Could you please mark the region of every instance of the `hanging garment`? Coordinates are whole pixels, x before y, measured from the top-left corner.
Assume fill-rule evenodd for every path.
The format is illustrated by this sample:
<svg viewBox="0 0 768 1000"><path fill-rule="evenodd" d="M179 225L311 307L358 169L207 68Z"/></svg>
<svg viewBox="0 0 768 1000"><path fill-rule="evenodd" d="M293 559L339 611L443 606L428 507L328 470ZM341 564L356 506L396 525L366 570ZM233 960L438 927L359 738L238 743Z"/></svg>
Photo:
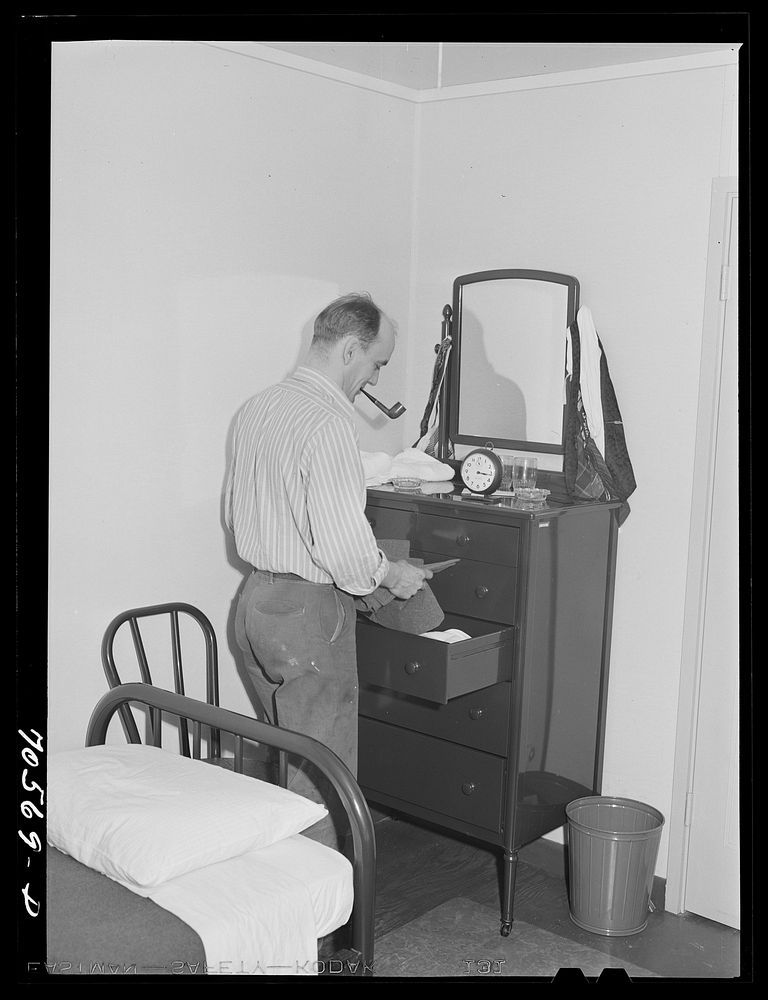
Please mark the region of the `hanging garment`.
<svg viewBox="0 0 768 1000"><path fill-rule="evenodd" d="M578 311L577 317L580 357L580 374L579 385L589 433L601 455L605 455L604 420L602 409L601 374L601 347L590 308L583 306Z"/></svg>
<svg viewBox="0 0 768 1000"><path fill-rule="evenodd" d="M436 357L428 400L420 424L419 437L412 447L417 448L434 457L437 455L438 435L440 412L440 400L439 396L446 374L452 346L452 338L448 335L435 347Z"/></svg>
<svg viewBox="0 0 768 1000"><path fill-rule="evenodd" d="M603 347L595 329L590 309L582 306L570 331L566 413L564 470L566 487L570 495L576 500L622 500L618 524L623 523L630 511L627 499L635 490L636 482L626 443L623 424ZM603 448L598 447L593 426L597 428Z"/></svg>

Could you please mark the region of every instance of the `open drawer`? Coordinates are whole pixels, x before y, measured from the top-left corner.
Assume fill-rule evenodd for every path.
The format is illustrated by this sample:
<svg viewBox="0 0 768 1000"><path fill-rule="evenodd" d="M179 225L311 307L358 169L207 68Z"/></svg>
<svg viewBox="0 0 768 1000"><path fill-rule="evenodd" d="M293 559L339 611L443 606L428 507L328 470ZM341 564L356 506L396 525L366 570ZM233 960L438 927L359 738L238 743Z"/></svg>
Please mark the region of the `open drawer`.
<svg viewBox="0 0 768 1000"><path fill-rule="evenodd" d="M451 643L386 628L359 617L357 627L357 652L359 680L362 685L371 685L445 705L451 699L511 679L514 628L501 628L496 624L447 614L439 631L456 628L468 633L472 638Z"/></svg>

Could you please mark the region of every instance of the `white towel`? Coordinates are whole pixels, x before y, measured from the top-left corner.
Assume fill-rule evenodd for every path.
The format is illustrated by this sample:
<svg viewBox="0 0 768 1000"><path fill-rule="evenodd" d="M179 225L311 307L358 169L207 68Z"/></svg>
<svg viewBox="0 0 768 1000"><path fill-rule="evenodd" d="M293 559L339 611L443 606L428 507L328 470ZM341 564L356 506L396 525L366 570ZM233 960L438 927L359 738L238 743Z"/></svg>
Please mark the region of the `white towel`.
<svg viewBox="0 0 768 1000"><path fill-rule="evenodd" d="M382 452L361 452L366 481L366 486L374 486L389 482L396 478L415 478L428 482L448 482L454 478L454 471L449 465L442 463L418 449L408 448L398 454L393 458Z"/></svg>
<svg viewBox="0 0 768 1000"><path fill-rule="evenodd" d="M392 457L386 453L382 452L361 452L361 456L364 470L366 486L380 485L388 481L391 477Z"/></svg>
<svg viewBox="0 0 768 1000"><path fill-rule="evenodd" d="M433 482L421 482L419 489L420 493L426 495L452 493L454 488L454 483L451 481L439 481Z"/></svg>
<svg viewBox="0 0 768 1000"><path fill-rule="evenodd" d="M581 394L589 431L602 456L605 456L604 428L601 389L600 384L600 366L601 350L591 311L587 306L581 306L576 317L580 342L580 380Z"/></svg>

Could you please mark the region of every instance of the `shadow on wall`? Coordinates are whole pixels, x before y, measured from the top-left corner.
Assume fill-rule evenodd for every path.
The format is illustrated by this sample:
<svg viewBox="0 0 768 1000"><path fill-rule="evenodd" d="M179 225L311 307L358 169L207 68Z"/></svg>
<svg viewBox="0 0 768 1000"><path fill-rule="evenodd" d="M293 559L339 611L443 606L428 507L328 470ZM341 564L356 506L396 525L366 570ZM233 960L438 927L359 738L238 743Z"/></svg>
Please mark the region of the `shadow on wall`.
<svg viewBox="0 0 768 1000"><path fill-rule="evenodd" d="M461 351L461 368L460 427L463 434L512 439L523 441L528 440L526 402L520 386L510 378L496 370L489 359L485 341L487 333L482 324L471 311L465 309L462 320Z"/></svg>

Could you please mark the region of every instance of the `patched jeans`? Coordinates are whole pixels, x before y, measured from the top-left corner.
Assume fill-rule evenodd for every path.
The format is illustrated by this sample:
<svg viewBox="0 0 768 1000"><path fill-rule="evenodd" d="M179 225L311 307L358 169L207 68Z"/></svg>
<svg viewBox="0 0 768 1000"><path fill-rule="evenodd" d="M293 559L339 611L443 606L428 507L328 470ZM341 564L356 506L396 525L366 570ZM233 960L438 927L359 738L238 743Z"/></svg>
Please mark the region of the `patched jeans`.
<svg viewBox="0 0 768 1000"><path fill-rule="evenodd" d="M336 753L353 774L357 774L358 690L355 635L356 617L353 598L332 585L317 584L256 570L244 582L235 613L235 637L244 657L244 664L270 723L315 738ZM350 827L336 792L312 765L287 757L288 789L316 801L325 803L330 815L303 833L340 851Z"/></svg>

